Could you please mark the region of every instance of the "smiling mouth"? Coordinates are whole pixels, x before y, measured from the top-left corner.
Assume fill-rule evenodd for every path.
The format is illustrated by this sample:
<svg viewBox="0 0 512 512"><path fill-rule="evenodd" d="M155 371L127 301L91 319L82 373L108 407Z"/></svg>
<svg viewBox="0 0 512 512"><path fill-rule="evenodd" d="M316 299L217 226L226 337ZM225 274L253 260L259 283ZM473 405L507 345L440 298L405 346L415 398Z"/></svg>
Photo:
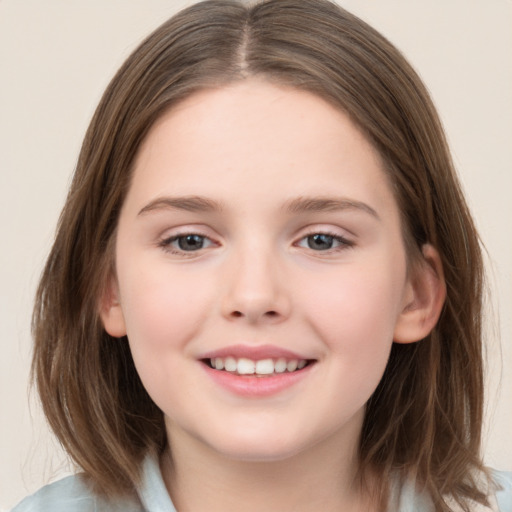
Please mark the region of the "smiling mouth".
<svg viewBox="0 0 512 512"><path fill-rule="evenodd" d="M274 359L270 358L264 359L254 360L246 358L224 357L217 357L209 359L204 359L201 361L210 368L218 371L231 373L232 375L259 377L270 377L281 374L292 373L296 373L313 364L316 360L300 359L290 359L280 358Z"/></svg>

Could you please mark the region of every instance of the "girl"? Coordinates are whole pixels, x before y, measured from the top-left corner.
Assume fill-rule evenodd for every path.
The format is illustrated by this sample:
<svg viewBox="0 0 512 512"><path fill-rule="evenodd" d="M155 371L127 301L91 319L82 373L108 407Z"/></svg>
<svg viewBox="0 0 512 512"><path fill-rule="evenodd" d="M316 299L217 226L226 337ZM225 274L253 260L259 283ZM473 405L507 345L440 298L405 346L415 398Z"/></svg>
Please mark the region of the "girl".
<svg viewBox="0 0 512 512"><path fill-rule="evenodd" d="M34 317L34 374L49 423L83 473L42 489L14 510L102 510L189 511L210 510L379 511L510 510L511 477L484 469L480 456L483 388L481 326L483 268L477 234L455 175L440 123L423 84L396 49L368 25L325 0L272 0L249 7L234 1L214 0L193 5L165 23L131 55L108 86L87 133L54 244L39 286Z"/></svg>

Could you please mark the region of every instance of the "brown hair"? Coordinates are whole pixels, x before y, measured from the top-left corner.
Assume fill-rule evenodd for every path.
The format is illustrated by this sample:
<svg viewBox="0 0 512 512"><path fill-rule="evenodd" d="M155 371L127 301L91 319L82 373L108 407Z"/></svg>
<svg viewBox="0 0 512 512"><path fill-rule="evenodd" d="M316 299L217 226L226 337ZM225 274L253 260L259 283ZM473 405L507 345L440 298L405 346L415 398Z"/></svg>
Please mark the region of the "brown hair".
<svg viewBox="0 0 512 512"><path fill-rule="evenodd" d="M466 508L468 499L486 502L474 475L483 470L480 455L483 392L481 322L483 270L478 237L455 173L440 121L422 82L397 49L367 24L327 0L271 0L248 7L233 0L211 0L191 6L170 19L146 39L125 62L108 87L89 126L55 240L39 286L33 320L35 343L33 372L48 421L69 454L102 493L113 495L129 494L138 481L141 460L149 450L163 451L166 442L163 415L147 394L135 370L127 343L111 338L102 328L97 304L112 268L117 219L129 185L133 160L151 125L177 102L199 90L255 76L315 93L348 114L380 152L402 213L404 234L409 254L419 254L422 244L431 243L440 252L447 286L446 304L433 333L419 343L393 346L385 374L367 406L359 450L362 474L371 469L378 477L381 503L386 502L386 475L393 471L403 479L414 475L433 499L437 511L448 510L447 495Z"/></svg>

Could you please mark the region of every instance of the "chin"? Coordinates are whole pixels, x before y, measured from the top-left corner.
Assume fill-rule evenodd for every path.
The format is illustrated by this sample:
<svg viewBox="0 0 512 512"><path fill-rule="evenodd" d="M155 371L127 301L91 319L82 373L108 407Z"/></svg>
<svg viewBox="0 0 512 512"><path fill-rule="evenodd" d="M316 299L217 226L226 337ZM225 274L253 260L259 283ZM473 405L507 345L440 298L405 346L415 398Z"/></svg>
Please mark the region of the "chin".
<svg viewBox="0 0 512 512"><path fill-rule="evenodd" d="M212 449L230 459L235 460L249 462L265 462L282 461L292 457L307 449L308 444L307 440L299 438L289 431L285 432L282 428L280 436L275 429L267 429L261 428L256 431L245 430L240 432L229 430L229 435L206 440Z"/></svg>
<svg viewBox="0 0 512 512"><path fill-rule="evenodd" d="M284 445L278 446L274 443L272 446L264 445L258 445L255 443L249 446L245 443L239 446L235 445L231 445L228 447L222 447L216 448L227 458L242 462L274 462L283 461L291 458L301 452L302 448L288 446Z"/></svg>

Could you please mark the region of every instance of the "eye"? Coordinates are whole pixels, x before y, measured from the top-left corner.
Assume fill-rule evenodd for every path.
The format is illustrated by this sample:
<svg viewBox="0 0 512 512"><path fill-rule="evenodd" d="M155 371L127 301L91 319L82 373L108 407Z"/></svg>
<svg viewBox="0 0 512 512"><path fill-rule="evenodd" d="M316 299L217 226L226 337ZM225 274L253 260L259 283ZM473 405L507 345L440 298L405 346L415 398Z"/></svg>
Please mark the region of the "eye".
<svg viewBox="0 0 512 512"><path fill-rule="evenodd" d="M191 233L189 234L177 235L165 239L160 242L160 246L171 252L177 253L186 252L194 252L212 246L213 242L208 237L198 234Z"/></svg>
<svg viewBox="0 0 512 512"><path fill-rule="evenodd" d="M339 236L327 233L313 233L301 239L297 245L306 248L316 251L322 251L337 250L353 246L351 242Z"/></svg>

